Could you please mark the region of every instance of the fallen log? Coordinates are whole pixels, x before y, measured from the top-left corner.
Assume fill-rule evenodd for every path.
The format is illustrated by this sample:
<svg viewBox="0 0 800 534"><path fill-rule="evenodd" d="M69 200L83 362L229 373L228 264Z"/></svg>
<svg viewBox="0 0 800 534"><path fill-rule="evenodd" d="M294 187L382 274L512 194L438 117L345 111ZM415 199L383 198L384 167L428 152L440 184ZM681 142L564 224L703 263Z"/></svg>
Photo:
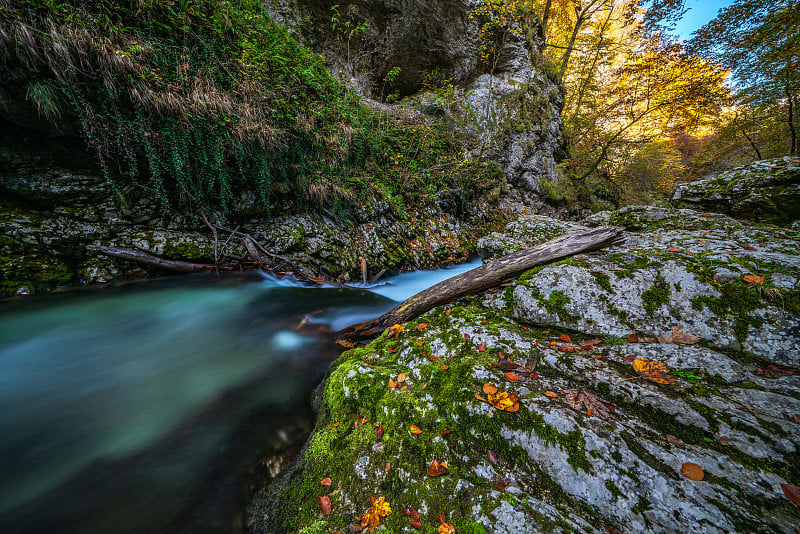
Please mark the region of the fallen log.
<svg viewBox="0 0 800 534"><path fill-rule="evenodd" d="M202 272L211 271L215 265L200 264L182 261L170 260L153 255L133 250L107 246L88 245L87 250L108 256L116 258L128 260L138 263L151 266L170 271L183 273Z"/></svg>
<svg viewBox="0 0 800 534"><path fill-rule="evenodd" d="M614 227L601 227L584 232L564 235L542 244L503 257L466 272L443 281L411 297L378 318L347 327L338 332L339 342L344 345L359 341L377 337L390 326L412 320L433 308L464 296L485 291L521 274L535 266L565 258L574 254L603 248L624 242L623 229Z"/></svg>

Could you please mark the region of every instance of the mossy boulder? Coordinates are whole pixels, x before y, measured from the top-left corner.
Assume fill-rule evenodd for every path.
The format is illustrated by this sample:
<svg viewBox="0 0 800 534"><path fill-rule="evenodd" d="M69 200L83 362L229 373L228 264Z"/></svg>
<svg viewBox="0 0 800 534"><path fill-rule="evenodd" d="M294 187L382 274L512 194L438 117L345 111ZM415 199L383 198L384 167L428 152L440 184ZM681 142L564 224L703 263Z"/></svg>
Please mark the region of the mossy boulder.
<svg viewBox="0 0 800 534"><path fill-rule="evenodd" d="M737 351L785 365L800 366L800 253L800 233L789 229L747 224L719 214L634 206L615 212L600 213L584 221L584 225L615 224L629 229L625 244L534 269L522 275L495 306L511 309L512 316L522 321L560 327L587 334L658 338L680 327L716 349ZM534 216L510 224L506 233L492 235L480 242L481 250L489 256L501 255L548 240L555 232L578 231L585 226Z"/></svg>
<svg viewBox="0 0 800 534"><path fill-rule="evenodd" d="M779 484L798 481L800 428L790 417L800 409L800 377L768 379L754 373L755 368L709 348L691 346L604 343L576 353L559 351L561 330L529 327L486 305L492 296L449 309L439 308L408 324L396 340L385 334L365 348L348 351L334 363L319 394L318 424L295 468L280 483L262 491L248 510L250 532L346 532L370 506L371 498L385 497L393 511L380 522L387 532L412 532L411 519L402 513L408 507L419 511L424 532L435 533L440 513L460 533L606 532L605 526L631 532L789 532L800 518L800 509L783 497ZM629 354L666 361L677 379L672 385L634 380ZM578 387L616 405L607 420L569 406L561 391ZM519 396L518 412L500 411L480 399L485 382ZM512 382L497 365L500 355L517 363L536 362L535 374ZM685 462L700 464L706 473L703 482L690 481L679 474ZM433 478L427 471L434 460L448 465L444 474ZM326 494L332 502L331 515L322 515L317 500ZM575 345L587 337L573 334ZM332 480L331 487L320 484L325 477Z"/></svg>
<svg viewBox="0 0 800 534"><path fill-rule="evenodd" d="M678 207L708 210L732 215L740 218L772 223L786 224L800 219L800 158L788 156L780 159L759 161L708 177L698 181L680 185L675 190L672 201Z"/></svg>

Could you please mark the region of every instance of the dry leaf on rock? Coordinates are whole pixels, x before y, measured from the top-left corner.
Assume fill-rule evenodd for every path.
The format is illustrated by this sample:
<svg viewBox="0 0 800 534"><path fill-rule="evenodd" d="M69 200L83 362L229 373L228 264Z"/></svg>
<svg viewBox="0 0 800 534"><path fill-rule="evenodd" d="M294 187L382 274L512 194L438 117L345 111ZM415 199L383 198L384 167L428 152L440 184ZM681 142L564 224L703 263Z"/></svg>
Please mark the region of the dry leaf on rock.
<svg viewBox="0 0 800 534"><path fill-rule="evenodd" d="M564 342L569 343L571 342L571 339L569 335L565 334L561 334L558 339Z"/></svg>
<svg viewBox="0 0 800 534"><path fill-rule="evenodd" d="M609 525L605 525L604 528L609 534L624 534L622 531L614 527Z"/></svg>
<svg viewBox="0 0 800 534"><path fill-rule="evenodd" d="M511 372L507 372L503 375L508 381L513 382L518 382L519 378L518 377L515 373Z"/></svg>
<svg viewBox="0 0 800 534"><path fill-rule="evenodd" d="M796 414L794 414L792 418L795 423L800 424L800 415Z"/></svg>
<svg viewBox="0 0 800 534"><path fill-rule="evenodd" d="M544 393L547 397L554 398L558 398L558 394L554 392L550 391L545 391L545 393Z"/></svg>
<svg viewBox="0 0 800 534"><path fill-rule="evenodd" d="M573 345L569 344L562 344L558 346L559 351L569 352L573 352L577 353L581 349L579 349Z"/></svg>
<svg viewBox="0 0 800 534"><path fill-rule="evenodd" d="M678 379L670 375L668 366L663 362L655 360L650 360L646 358L638 358L633 363L633 369L643 378L650 381L661 384L669 384L674 382Z"/></svg>
<svg viewBox="0 0 800 534"><path fill-rule="evenodd" d="M574 388L566 390L562 390L561 394L565 396L567 402L574 410L581 411L581 404L587 408L589 415L596 415L602 419L608 419L609 413L615 411L614 405L589 392L579 388Z"/></svg>
<svg viewBox="0 0 800 534"><path fill-rule="evenodd" d="M510 394L506 391L498 391L497 387L489 383L485 383L482 389L483 392L487 394L487 398L485 399L475 392L475 397L479 400L487 402L497 409L505 411L514 412L519 410L518 396L514 394Z"/></svg>
<svg viewBox="0 0 800 534"><path fill-rule="evenodd" d="M630 343L639 343L639 339L637 335L635 334L629 334L626 339L627 342Z"/></svg>
<svg viewBox="0 0 800 534"><path fill-rule="evenodd" d="M765 278L763 276L753 275L745 275L743 278L744 281L748 283L757 284L762 284L765 282Z"/></svg>
<svg viewBox="0 0 800 534"><path fill-rule="evenodd" d="M671 252L679 252L682 250L678 247L669 247L668 251Z"/></svg>
<svg viewBox="0 0 800 534"><path fill-rule="evenodd" d="M800 487L788 484L781 484L781 488L786 496L788 498L794 503L800 507Z"/></svg>
<svg viewBox="0 0 800 534"><path fill-rule="evenodd" d="M498 464L497 458L494 452L490 449L488 449L487 452L487 457L488 461L494 465Z"/></svg>
<svg viewBox="0 0 800 534"><path fill-rule="evenodd" d="M442 475L446 473L446 464L441 463L436 460L434 460L430 465L427 470L427 474L432 477L437 477Z"/></svg>
<svg viewBox="0 0 800 534"><path fill-rule="evenodd" d="M694 344L700 341L700 338L691 334L684 333L684 325L672 326L672 334L662 334L658 336L658 342L664 344L682 344L687 345Z"/></svg>
<svg viewBox="0 0 800 534"><path fill-rule="evenodd" d="M685 462L682 466L680 471L683 476L688 479L694 481L702 481L704 477L704 473L702 467L697 464L689 462Z"/></svg>
<svg viewBox="0 0 800 534"><path fill-rule="evenodd" d="M636 358L636 356L631 354L632 355L627 355L621 358L623 361L630 362L634 361Z"/></svg>
<svg viewBox="0 0 800 534"><path fill-rule="evenodd" d="M329 496L325 495L318 498L318 506L321 512L325 515L331 514L332 506Z"/></svg>
<svg viewBox="0 0 800 534"><path fill-rule="evenodd" d="M487 346L488 345L484 342L483 342L478 345L477 349L479 352L483 352L486 350Z"/></svg>
<svg viewBox="0 0 800 534"><path fill-rule="evenodd" d="M755 370L755 374L763 376L779 377L788 376L800 376L800 369L795 368L773 363L771 363L765 367L760 367Z"/></svg>
<svg viewBox="0 0 800 534"><path fill-rule="evenodd" d="M581 348L585 350L589 350L591 349L596 345L600 344L602 340L598 339L591 339L593 340L584 341L580 341L579 344Z"/></svg>
<svg viewBox="0 0 800 534"><path fill-rule="evenodd" d="M666 437L667 441L676 447L681 449L685 449L686 445L684 441L670 434L667 434Z"/></svg>
<svg viewBox="0 0 800 534"><path fill-rule="evenodd" d="M404 332L404 328L401 324L395 324L389 328L389 331L386 337L393 338L391 337L398 338L400 333Z"/></svg>
<svg viewBox="0 0 800 534"><path fill-rule="evenodd" d="M451 525L446 522L446 518L443 512L437 518L440 524L437 530L437 534L455 534L455 528Z"/></svg>

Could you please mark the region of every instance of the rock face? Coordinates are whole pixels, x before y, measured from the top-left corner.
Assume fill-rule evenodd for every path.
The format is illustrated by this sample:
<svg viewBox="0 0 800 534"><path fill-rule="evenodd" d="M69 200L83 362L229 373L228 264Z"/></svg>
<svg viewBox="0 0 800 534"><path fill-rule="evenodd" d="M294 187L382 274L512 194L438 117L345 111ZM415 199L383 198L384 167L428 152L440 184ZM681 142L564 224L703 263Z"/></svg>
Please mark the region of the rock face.
<svg viewBox="0 0 800 534"><path fill-rule="evenodd" d="M135 264L87 254L86 245L107 245L134 249L164 257L213 264L213 237L198 213L164 215L153 195L132 186L115 188L103 178L95 162L83 154L80 144L58 139L44 143L19 128L16 138L6 138L0 145L0 296L28 294L71 283L109 282L120 277L134 277L148 274ZM296 214L270 218L259 212L255 195L242 194L225 225L247 232L274 253L288 257L310 272L320 273L332 278L347 272L352 280L361 280L361 257L365 259L370 278L382 269L399 270L464 260L474 248L477 236L504 216L497 210L497 199L483 194L471 199L443 193L438 202L419 206L400 217L387 206L376 203L362 207L350 222L342 222L330 214ZM229 241L223 252L243 257L248 255L237 237ZM230 234L220 231L220 244L227 240ZM220 216L210 213L211 220L223 220Z"/></svg>
<svg viewBox="0 0 800 534"><path fill-rule="evenodd" d="M557 162L567 156L560 115L563 99L560 86L547 73L539 54L543 42L528 43L519 27L507 32L496 63L491 65L480 60L481 28L486 19L472 14L482 3L474 0L418 1L412 2L357 0L332 9L330 4L311 0L273 0L268 4L274 16L292 28L303 41L329 59L330 70L359 89L363 95L380 100L394 93L426 110L450 116L454 126L470 133L475 139L472 157L497 162L511 185L506 200L550 215L554 210L547 203L542 182L555 180ZM398 67L400 72L387 81L387 74ZM531 33L535 34L535 21L530 21Z"/></svg>
<svg viewBox="0 0 800 534"><path fill-rule="evenodd" d="M684 210L634 208L592 217L585 225L616 223L630 229L627 244L530 271L507 289L434 310L407 325L395 338L385 334L366 347L346 352L332 367L318 396L318 424L295 468L279 484L260 494L249 510L251 532L344 532L368 513L372 498L384 497L393 511L380 520L390 532L410 530L413 517L403 514L408 507L418 512L423 528L434 532L442 518L458 532L480 533L561 532L792 532L800 519L800 508L785 497L780 484L800 484L800 378L797 331L798 232L743 225L727 217ZM480 242L488 256L531 245L578 227L538 216L524 218ZM633 368L645 359L663 362L670 373L660 382L642 379ZM333 509L328 516L319 512L318 497L329 496ZM689 463L702 467L702 481L684 475ZM503 411L502 392L515 396ZM765 277L747 283L743 274ZM778 361L793 368L769 366ZM328 476L331 486L319 484Z"/></svg>
<svg viewBox="0 0 800 534"><path fill-rule="evenodd" d="M760 161L677 187L672 200L675 205L681 207L712 210L745 219L782 224L786 224L800 219L800 158L788 156L780 159Z"/></svg>

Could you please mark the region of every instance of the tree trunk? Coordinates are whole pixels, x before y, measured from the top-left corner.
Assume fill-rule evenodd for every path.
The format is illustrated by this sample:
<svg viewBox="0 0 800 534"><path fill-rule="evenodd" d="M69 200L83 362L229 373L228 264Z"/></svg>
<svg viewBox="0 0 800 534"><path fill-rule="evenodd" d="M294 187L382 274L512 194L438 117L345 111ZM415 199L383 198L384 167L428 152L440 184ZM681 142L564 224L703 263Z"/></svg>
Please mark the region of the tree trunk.
<svg viewBox="0 0 800 534"><path fill-rule="evenodd" d="M796 155L798 146L797 139L797 134L794 123L793 96L790 91L787 85L784 90L788 100L788 122L790 133L790 155Z"/></svg>
<svg viewBox="0 0 800 534"><path fill-rule="evenodd" d="M169 260L156 256L133 250L114 247L88 245L87 250L112 257L131 261L151 266L170 271L185 273L211 271L214 267L213 265L199 264L174 260Z"/></svg>
<svg viewBox="0 0 800 534"><path fill-rule="evenodd" d="M547 0L545 5L544 12L542 19L541 31L543 40L546 46L547 42L547 28L552 0Z"/></svg>
<svg viewBox="0 0 800 534"><path fill-rule="evenodd" d="M482 292L516 276L535 266L561 259L574 254L604 248L624 241L623 229L612 227L601 227L581 233L564 235L540 245L511 254L439 283L413 296L378 318L348 327L339 332L340 343L345 344L376 337L388 327L414 319L433 308L467 295Z"/></svg>

